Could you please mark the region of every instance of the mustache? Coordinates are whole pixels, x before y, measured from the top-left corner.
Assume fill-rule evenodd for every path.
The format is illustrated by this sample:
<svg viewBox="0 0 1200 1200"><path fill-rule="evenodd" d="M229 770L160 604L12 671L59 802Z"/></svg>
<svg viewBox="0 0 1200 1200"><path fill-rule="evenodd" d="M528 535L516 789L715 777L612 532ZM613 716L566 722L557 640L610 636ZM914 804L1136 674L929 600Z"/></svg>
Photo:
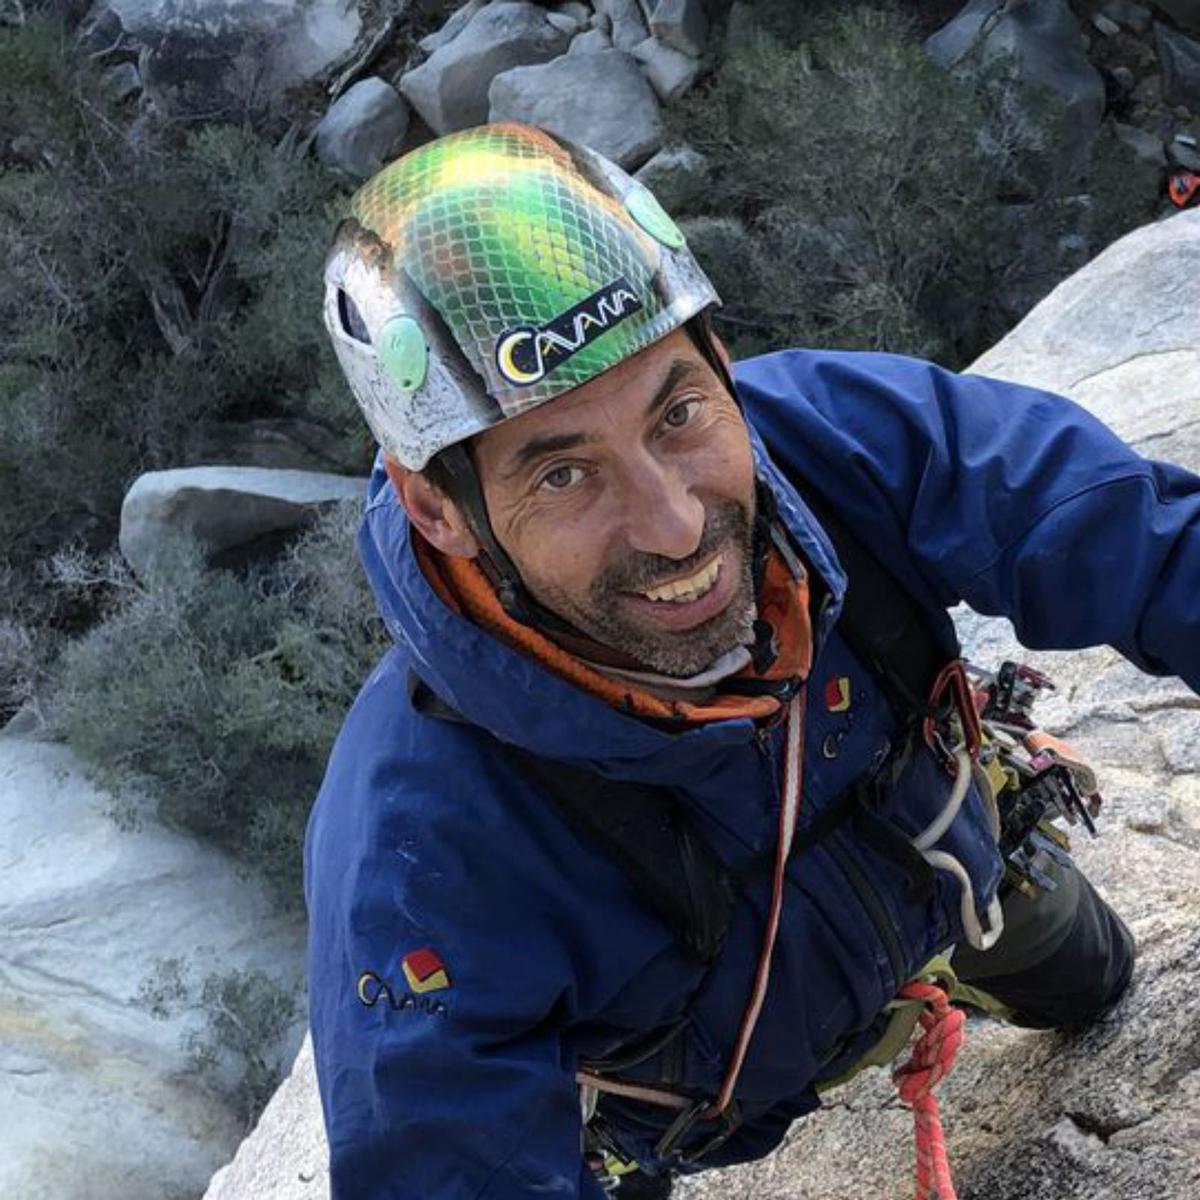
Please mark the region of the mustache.
<svg viewBox="0 0 1200 1200"><path fill-rule="evenodd" d="M684 560L666 556L633 552L619 562L610 564L597 576L592 588L594 596L620 591L647 591L669 578L690 575L714 555L716 551L732 542L744 550L744 570L751 560L752 536L752 517L744 506L734 501L727 501L706 515L705 525L698 548Z"/></svg>

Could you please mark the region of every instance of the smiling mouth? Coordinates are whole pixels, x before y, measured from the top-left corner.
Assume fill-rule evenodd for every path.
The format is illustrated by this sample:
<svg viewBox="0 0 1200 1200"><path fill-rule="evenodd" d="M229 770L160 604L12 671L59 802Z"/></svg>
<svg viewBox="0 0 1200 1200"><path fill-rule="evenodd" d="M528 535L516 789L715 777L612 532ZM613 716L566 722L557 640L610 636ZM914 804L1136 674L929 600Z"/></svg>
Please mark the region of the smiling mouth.
<svg viewBox="0 0 1200 1200"><path fill-rule="evenodd" d="M694 602L708 593L715 585L720 574L722 559L721 555L717 555L692 575L665 583L640 593L643 597L655 603L670 604L682 604Z"/></svg>

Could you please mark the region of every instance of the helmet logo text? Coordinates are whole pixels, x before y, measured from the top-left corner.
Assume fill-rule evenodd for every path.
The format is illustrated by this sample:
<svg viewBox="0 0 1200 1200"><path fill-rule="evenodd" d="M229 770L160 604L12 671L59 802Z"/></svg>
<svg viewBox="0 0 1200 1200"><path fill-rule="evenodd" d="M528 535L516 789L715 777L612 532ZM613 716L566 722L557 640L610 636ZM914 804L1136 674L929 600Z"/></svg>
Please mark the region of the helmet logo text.
<svg viewBox="0 0 1200 1200"><path fill-rule="evenodd" d="M505 331L497 342L496 359L498 370L505 379L516 386L528 386L541 380L544 376L609 329L644 306L626 278L621 276L540 327L522 326Z"/></svg>

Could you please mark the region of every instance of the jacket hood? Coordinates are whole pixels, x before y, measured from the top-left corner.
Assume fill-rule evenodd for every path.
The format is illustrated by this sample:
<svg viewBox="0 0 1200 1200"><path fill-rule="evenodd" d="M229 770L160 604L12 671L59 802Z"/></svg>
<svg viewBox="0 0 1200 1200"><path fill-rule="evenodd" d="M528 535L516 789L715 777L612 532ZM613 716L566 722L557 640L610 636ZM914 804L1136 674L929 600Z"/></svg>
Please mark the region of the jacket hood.
<svg viewBox="0 0 1200 1200"><path fill-rule="evenodd" d="M505 644L453 610L439 597L422 571L412 545L410 526L379 455L369 482L365 514L358 536L358 549L387 628L422 681L468 721L536 755L575 762L608 777L670 783L684 767L691 776L706 755L719 755L723 747L751 739L755 726L749 718L732 718L678 731L668 731L617 710L600 698L562 679L533 658ZM809 566L822 580L831 598L813 623L817 648L839 611L846 580L827 538L809 509L774 466L760 437L750 425L757 475L775 498L780 519Z"/></svg>

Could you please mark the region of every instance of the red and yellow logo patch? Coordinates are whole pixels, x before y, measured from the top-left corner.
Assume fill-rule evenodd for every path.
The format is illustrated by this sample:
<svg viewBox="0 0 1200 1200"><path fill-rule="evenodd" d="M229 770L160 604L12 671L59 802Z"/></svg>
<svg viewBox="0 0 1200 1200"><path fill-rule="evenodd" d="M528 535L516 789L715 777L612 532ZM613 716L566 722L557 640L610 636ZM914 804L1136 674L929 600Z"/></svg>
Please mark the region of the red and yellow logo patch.
<svg viewBox="0 0 1200 1200"><path fill-rule="evenodd" d="M438 955L430 948L426 947L415 951L405 956L400 963L407 983L412 992L421 994L448 988L451 984L447 969Z"/></svg>
<svg viewBox="0 0 1200 1200"><path fill-rule="evenodd" d="M849 677L830 677L827 681L825 687L825 703L827 710L832 713L839 713L847 711L851 706L852 701L851 688L851 681Z"/></svg>

